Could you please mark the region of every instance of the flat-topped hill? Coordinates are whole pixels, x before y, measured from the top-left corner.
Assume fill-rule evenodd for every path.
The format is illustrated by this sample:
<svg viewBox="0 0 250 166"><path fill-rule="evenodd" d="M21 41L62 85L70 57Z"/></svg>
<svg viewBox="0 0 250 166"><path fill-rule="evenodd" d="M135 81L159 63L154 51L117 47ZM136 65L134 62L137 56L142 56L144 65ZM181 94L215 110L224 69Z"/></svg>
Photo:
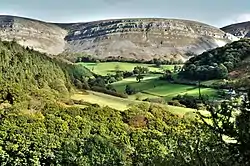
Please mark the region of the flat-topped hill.
<svg viewBox="0 0 250 166"><path fill-rule="evenodd" d="M0 16L0 38L3 40L15 40L22 45L31 47L39 51L51 54L58 54L63 52L76 53L86 53L100 58L111 57L120 57L136 59L143 59L147 60L155 58L168 59L183 60L187 59L186 53L189 52L199 53L223 45L236 39L233 35L230 35L215 27L205 24L193 21L174 19L152 18L119 19L95 21L94 22L61 24L59 23L48 23L31 19L12 16Z"/></svg>

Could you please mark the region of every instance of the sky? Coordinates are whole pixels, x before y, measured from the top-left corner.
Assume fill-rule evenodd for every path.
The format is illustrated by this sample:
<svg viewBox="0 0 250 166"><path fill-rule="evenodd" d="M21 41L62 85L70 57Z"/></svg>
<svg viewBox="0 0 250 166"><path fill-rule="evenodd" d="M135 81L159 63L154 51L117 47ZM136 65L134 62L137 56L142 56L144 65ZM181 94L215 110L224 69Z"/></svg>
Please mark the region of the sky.
<svg viewBox="0 0 250 166"><path fill-rule="evenodd" d="M193 20L198 21L219 27L239 22L250 21L250 0L0 0L0 15L11 15L27 17L50 22L59 22L63 23L68 22L83 22L116 18L144 18L149 17L172 18Z"/></svg>

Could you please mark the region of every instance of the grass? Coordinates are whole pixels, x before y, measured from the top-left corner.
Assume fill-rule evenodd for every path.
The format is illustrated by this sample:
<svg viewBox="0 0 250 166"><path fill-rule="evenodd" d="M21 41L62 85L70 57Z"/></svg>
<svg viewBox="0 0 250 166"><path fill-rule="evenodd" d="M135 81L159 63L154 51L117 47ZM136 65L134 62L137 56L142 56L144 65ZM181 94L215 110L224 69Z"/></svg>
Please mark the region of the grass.
<svg viewBox="0 0 250 166"><path fill-rule="evenodd" d="M98 92L88 91L87 95L79 92L75 94L72 96L70 97L74 100L83 100L90 103L97 104L103 107L108 106L114 109L116 109L122 111L126 110L126 109L135 104L146 103L148 102L137 101L129 98L127 99L117 97L101 93ZM167 110L174 114L176 114L180 116L187 116L185 115L193 116L195 111L194 109L179 107L174 106L162 105L162 106L166 107ZM78 106L80 105L75 105Z"/></svg>
<svg viewBox="0 0 250 166"><path fill-rule="evenodd" d="M97 104L101 106L107 106L121 111L127 109L132 105L144 102L142 100L149 98L163 98L167 101L170 101L171 99L179 94L182 95L186 94L194 96L199 96L199 89L194 85L175 84L159 79L162 74L147 74L141 82L137 82L135 77L126 78L121 81L113 83L114 88L119 92L124 93L126 85L129 85L136 89L139 93L130 96L126 99L108 95L106 94L91 91L87 94L78 93L72 96L72 99L77 100L83 100L90 103ZM124 62L105 62L103 63L79 63L87 68L93 72L100 75L114 74L117 69L121 71L133 71L134 67L139 66L147 67L150 71L155 72L159 72L163 73L164 69L173 70L175 65L163 65L159 68L158 68L152 64L128 63ZM172 106L164 105L162 106L166 106L172 113L185 116L195 116L193 109ZM211 97L216 98L217 91L215 89L207 88L201 88L201 93L208 95ZM204 84L211 84L214 82L204 82ZM77 106L81 107L80 105Z"/></svg>
<svg viewBox="0 0 250 166"><path fill-rule="evenodd" d="M197 86L189 85L177 84L173 84L163 80L159 80L157 76L155 77L149 77L144 80L141 81L143 82L136 82L135 78L124 79L124 80L114 83L113 84L113 85L118 92L124 92L125 90L126 85L129 85L141 93L130 96L131 99L135 99L138 98L142 99L149 98L162 97L168 101L172 99L173 97L178 95L178 94L182 95L186 94L194 96L199 96L199 90ZM214 89L208 88L201 88L201 94L208 95L211 97L216 97L216 92L218 92Z"/></svg>
<svg viewBox="0 0 250 166"><path fill-rule="evenodd" d="M118 62L109 62L91 63L84 62L82 63L78 63L84 66L93 72L97 74L102 75L113 74L118 69L121 71L133 71L134 67L138 66L147 67L148 67L149 71L156 72L162 72L164 68L165 69L172 70L174 69L174 65L162 65L159 69L159 67L154 66L154 64L146 64L136 63Z"/></svg>
<svg viewBox="0 0 250 166"><path fill-rule="evenodd" d="M102 93L90 91L88 91L89 93L87 94L77 93L70 97L74 100L83 100L90 103L97 104L101 106L108 106L114 109L120 110L124 110L128 108L131 104L139 103L139 101L135 101L127 99L125 99L109 95Z"/></svg>
<svg viewBox="0 0 250 166"><path fill-rule="evenodd" d="M116 82L112 84L117 91L120 92L124 92L126 85L130 85L134 88L139 91L143 91L157 86L164 85L165 81L162 81L157 78L160 76L154 76L156 77L148 76L150 77L145 77L141 82L137 82L134 76L134 79L133 77L124 79L122 81Z"/></svg>

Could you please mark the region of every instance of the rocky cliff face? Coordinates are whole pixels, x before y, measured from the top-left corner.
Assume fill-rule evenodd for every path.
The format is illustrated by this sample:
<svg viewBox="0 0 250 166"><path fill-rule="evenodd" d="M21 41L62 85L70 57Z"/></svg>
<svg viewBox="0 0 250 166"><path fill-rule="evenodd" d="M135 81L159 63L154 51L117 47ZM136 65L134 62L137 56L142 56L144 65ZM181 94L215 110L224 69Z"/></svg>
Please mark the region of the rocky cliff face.
<svg viewBox="0 0 250 166"><path fill-rule="evenodd" d="M226 31L224 32L229 33L240 38L250 38L250 20L249 22L245 22L236 24L234 24L221 28L221 30Z"/></svg>
<svg viewBox="0 0 250 166"><path fill-rule="evenodd" d="M29 46L39 51L46 52L52 54L58 54L63 52L78 53L82 53L83 52L101 58L112 56L113 57L121 57L148 60L154 58L159 58L168 59L173 58L176 60L186 60L188 57L184 54L187 52L199 53L225 44L236 39L232 35L228 34L217 28L204 24L192 21L169 19L126 19L108 20L84 23L60 24L45 23L45 22L22 18L9 16L0 16L0 38L3 40L12 40L14 37L21 45Z"/></svg>
<svg viewBox="0 0 250 166"><path fill-rule="evenodd" d="M67 31L55 25L35 20L17 17L9 16L0 16L0 38L3 40L11 40L15 39L18 43L24 46L28 46L38 51L45 52L51 54L58 54L64 51L65 46L66 42L65 43L64 39L67 34Z"/></svg>

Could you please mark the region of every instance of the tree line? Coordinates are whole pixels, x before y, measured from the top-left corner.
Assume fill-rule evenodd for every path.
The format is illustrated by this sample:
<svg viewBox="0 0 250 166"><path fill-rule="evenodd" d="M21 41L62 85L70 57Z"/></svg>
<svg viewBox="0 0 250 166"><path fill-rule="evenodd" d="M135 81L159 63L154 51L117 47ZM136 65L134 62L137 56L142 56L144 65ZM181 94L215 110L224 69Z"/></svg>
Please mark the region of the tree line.
<svg viewBox="0 0 250 166"><path fill-rule="evenodd" d="M78 56L74 62L76 63L81 62L91 62L95 63L104 62L124 62L133 63L150 64L155 64L156 66L165 65L170 65L183 64L183 61L181 60L176 60L173 58L169 59L171 60L167 60L156 58L154 58L150 60L140 59L133 59L121 57L120 56L116 57L112 57L112 56L105 58L98 58L94 56L88 55L78 55Z"/></svg>
<svg viewBox="0 0 250 166"><path fill-rule="evenodd" d="M214 79L227 78L229 73L239 66L242 62L243 61L249 57L250 53L250 39L242 39L229 44L228 44L223 47L220 47L203 53L197 56L195 56L191 58L187 61L183 67L183 69L180 73L180 76L187 79L194 80L207 80Z"/></svg>

